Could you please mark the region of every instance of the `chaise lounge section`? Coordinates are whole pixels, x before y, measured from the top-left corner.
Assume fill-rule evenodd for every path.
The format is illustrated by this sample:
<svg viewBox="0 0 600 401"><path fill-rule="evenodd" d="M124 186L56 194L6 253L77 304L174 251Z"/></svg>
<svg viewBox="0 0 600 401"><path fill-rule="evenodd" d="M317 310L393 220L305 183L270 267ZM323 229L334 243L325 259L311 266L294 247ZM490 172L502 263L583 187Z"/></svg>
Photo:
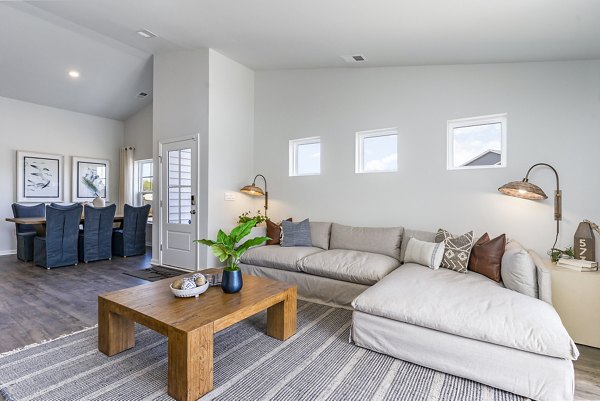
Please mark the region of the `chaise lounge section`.
<svg viewBox="0 0 600 401"><path fill-rule="evenodd" d="M401 228L366 228L311 222L312 247L285 247L274 245L253 248L243 256L241 268L248 273L297 284L299 296L305 300L353 309L351 340L359 346L537 400L572 400L574 392L574 373L572 361L578 359L578 351L551 304L550 277L537 257L534 297L505 288L503 284L471 271L465 274L442 268L435 270L413 263L403 263L408 241L412 238L434 243L436 233ZM510 252L530 256L519 244L513 243Z"/></svg>

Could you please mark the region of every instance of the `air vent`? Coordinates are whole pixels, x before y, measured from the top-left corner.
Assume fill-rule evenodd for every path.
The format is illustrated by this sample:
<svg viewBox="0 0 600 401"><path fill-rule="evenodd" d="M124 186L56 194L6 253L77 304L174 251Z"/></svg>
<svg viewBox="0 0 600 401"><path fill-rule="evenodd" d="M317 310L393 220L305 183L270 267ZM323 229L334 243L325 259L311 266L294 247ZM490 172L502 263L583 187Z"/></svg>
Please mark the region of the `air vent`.
<svg viewBox="0 0 600 401"><path fill-rule="evenodd" d="M357 55L347 55L341 56L343 60L347 62L348 63L362 63L367 61L367 59L364 55L360 54L355 54Z"/></svg>
<svg viewBox="0 0 600 401"><path fill-rule="evenodd" d="M139 99L143 99L147 97L149 95L145 92L142 92L138 93L136 97Z"/></svg>
<svg viewBox="0 0 600 401"><path fill-rule="evenodd" d="M143 37L147 39L154 38L152 37L157 37L157 35L150 31L146 29L142 29L136 32Z"/></svg>

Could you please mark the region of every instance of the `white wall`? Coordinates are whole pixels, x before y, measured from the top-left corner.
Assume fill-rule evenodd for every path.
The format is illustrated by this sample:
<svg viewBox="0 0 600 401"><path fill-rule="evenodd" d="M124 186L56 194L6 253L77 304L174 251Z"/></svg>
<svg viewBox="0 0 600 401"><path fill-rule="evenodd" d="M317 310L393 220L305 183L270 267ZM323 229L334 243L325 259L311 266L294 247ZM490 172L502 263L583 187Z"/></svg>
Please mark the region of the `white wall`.
<svg viewBox="0 0 600 401"><path fill-rule="evenodd" d="M560 175L564 201L559 247L571 246L576 226L584 217L600 223L600 188L598 154L600 147L600 61L414 67L265 71L256 72L255 137L255 170L265 172L269 185L273 218L309 218L357 225L378 226L401 225L412 228L432 230L442 226L457 234L474 228L477 234L488 230L491 236L504 233L543 254L553 245L555 230L553 216L552 195L555 185L552 170L536 169L529 178L541 186L551 198L540 203L500 195L496 189L506 182L522 179L530 166L538 161L555 165ZM508 167L500 169L446 171L446 121L450 119L491 114L508 112ZM356 131L398 126L399 134L399 169L398 173L354 174L354 139ZM288 140L311 136L322 136L321 176L288 177ZM596 238L597 253L600 249L600 238Z"/></svg>
<svg viewBox="0 0 600 401"><path fill-rule="evenodd" d="M124 142L125 146L131 146L135 148L134 153L134 160L141 160L152 159L153 155L153 104L151 103L126 120L124 124Z"/></svg>
<svg viewBox="0 0 600 401"><path fill-rule="evenodd" d="M159 178L158 145L160 140L200 134L199 174L200 186L197 196L198 202L198 220L200 228L200 236L204 238L207 234L208 204L208 100L209 52L207 48L197 50L173 52L154 55L153 114L153 144L154 176ZM153 224L153 247L152 255L153 263L157 263L159 252L159 224ZM206 247L200 247L200 260L206 260ZM156 184L153 199L159 199L158 186Z"/></svg>
<svg viewBox="0 0 600 401"><path fill-rule="evenodd" d="M151 103L127 119L124 123L124 142L125 146L130 146L134 147L134 160L145 160L153 158L153 104ZM153 225L149 222L146 228L146 246L152 246L152 237ZM137 196L137 190L134 190L134 196Z"/></svg>
<svg viewBox="0 0 600 401"><path fill-rule="evenodd" d="M154 76L153 136L155 168L155 176L158 177L158 142L162 139L200 134L200 151L199 160L200 184L198 194L198 218L200 238L214 238L219 228L228 229L233 227L236 217L244 211L254 207L256 201L238 192L253 176L254 80L254 72L211 49L200 49L155 55ZM204 246L199 246L199 259L202 267L216 265L217 261ZM153 259L158 262L158 224L154 224ZM234 192L237 200L227 203L224 198L225 192Z"/></svg>
<svg viewBox="0 0 600 401"><path fill-rule="evenodd" d="M215 238L219 229L230 230L236 225L237 216L248 210L258 211L257 200L238 192L241 187L250 183L255 173L253 169L254 92L254 72L246 67L210 49L209 58L209 175L208 183L209 197L209 210L208 233L209 238ZM209 267L217 265L217 259L209 253L207 263ZM224 201L225 192L233 192L236 201Z"/></svg>
<svg viewBox="0 0 600 401"><path fill-rule="evenodd" d="M117 201L118 195L119 148L123 144L124 122L39 105L11 99L0 97L0 169L2 188L0 195L0 216L5 217L12 216L11 204L16 201L16 151L21 150L48 153L61 154L65 156L64 181L63 189L66 202L71 200L71 156L79 156L106 159L110 160L110 201ZM16 242L13 223L2 222L0 226L0 253L16 250Z"/></svg>

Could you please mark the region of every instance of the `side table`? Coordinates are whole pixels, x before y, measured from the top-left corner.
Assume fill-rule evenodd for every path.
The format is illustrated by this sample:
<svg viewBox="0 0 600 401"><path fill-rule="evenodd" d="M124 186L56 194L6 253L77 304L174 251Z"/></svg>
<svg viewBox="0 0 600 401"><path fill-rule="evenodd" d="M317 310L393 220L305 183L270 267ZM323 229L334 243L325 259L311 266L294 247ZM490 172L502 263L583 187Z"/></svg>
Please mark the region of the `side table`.
<svg viewBox="0 0 600 401"><path fill-rule="evenodd" d="M554 306L568 332L576 343L600 348L600 272L579 272L557 266L549 260L545 260L546 267L551 271L552 279L552 298Z"/></svg>

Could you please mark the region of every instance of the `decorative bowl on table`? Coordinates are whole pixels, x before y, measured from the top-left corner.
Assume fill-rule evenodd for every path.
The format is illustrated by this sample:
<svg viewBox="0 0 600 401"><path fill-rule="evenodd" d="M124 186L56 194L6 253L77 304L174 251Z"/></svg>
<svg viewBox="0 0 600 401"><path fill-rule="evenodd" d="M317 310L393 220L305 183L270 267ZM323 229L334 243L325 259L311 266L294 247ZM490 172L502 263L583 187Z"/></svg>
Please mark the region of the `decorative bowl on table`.
<svg viewBox="0 0 600 401"><path fill-rule="evenodd" d="M170 288L175 297L180 297L184 298L191 297L197 297L201 294L205 292L209 288L210 284L202 274L196 273L190 277L186 277L182 279L178 279L171 283Z"/></svg>

